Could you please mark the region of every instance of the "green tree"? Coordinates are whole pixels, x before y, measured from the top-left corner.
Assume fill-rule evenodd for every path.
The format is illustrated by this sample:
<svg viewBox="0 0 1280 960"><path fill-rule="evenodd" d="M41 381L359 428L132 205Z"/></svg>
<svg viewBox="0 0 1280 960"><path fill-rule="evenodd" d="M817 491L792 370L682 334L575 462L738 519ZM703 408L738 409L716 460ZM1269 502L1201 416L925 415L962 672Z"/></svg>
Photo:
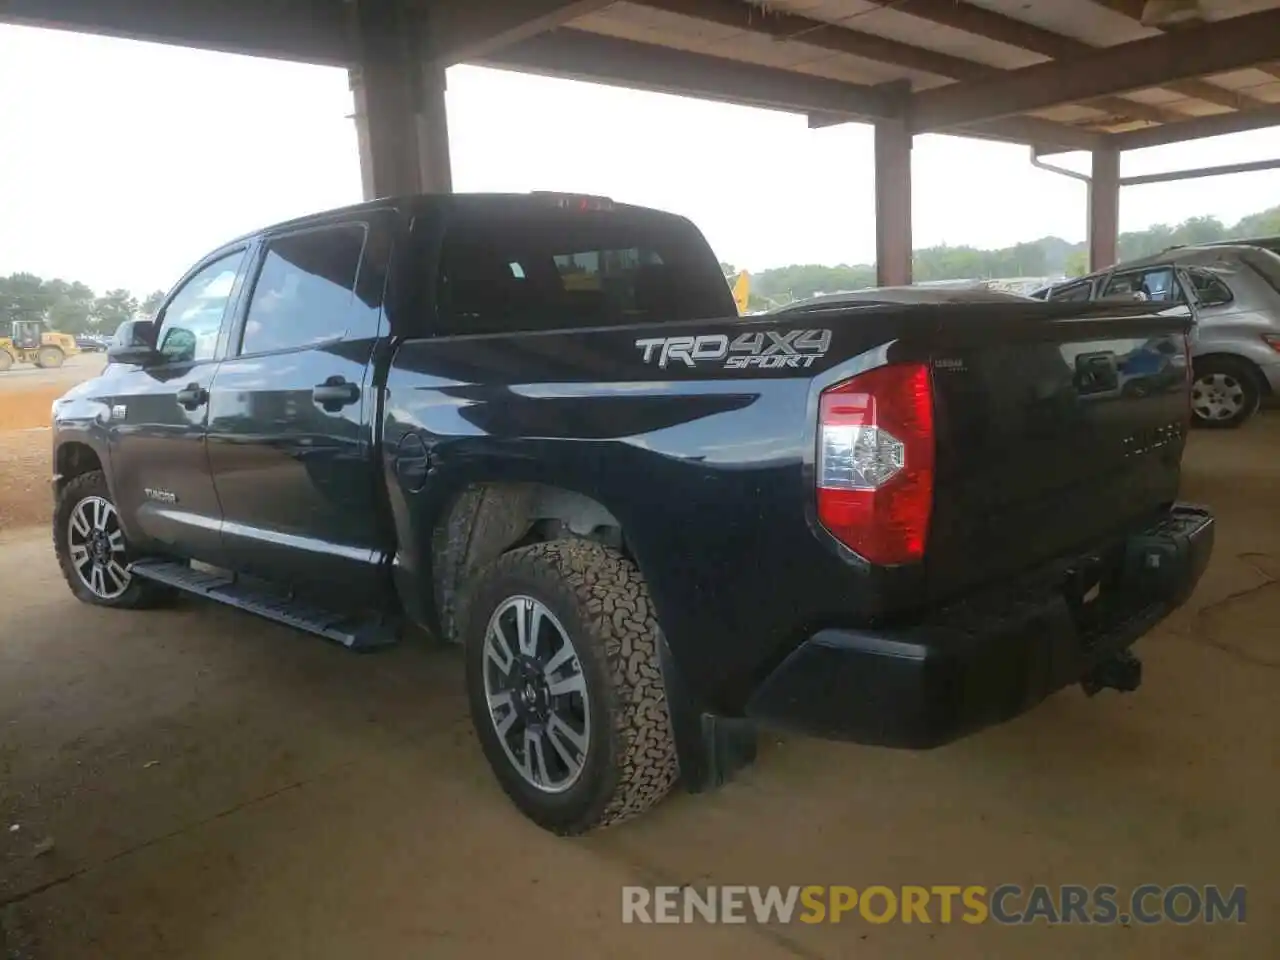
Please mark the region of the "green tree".
<svg viewBox="0 0 1280 960"><path fill-rule="evenodd" d="M165 296L165 292L161 290L156 290L145 297L140 303L138 309L138 313L140 317L148 319L153 318L158 311Z"/></svg>
<svg viewBox="0 0 1280 960"><path fill-rule="evenodd" d="M1082 248L1071 253L1068 257L1064 271L1067 276L1072 277L1084 276L1088 271L1088 258L1087 251Z"/></svg>
<svg viewBox="0 0 1280 960"><path fill-rule="evenodd" d="M1280 205L1242 218L1235 226L1231 232L1234 237L1263 237L1280 235Z"/></svg>
<svg viewBox="0 0 1280 960"><path fill-rule="evenodd" d="M24 320L44 321L49 304L49 296L40 277L27 273L16 273L4 278L0 278L0 320L4 321L5 334L11 321Z"/></svg>
<svg viewBox="0 0 1280 960"><path fill-rule="evenodd" d="M123 322L134 318L138 309L138 303L128 290L116 289L108 292L94 301L91 315L94 325L104 332L111 333Z"/></svg>
<svg viewBox="0 0 1280 960"><path fill-rule="evenodd" d="M47 324L54 329L73 334L85 333L91 329L91 316L94 304L94 295L92 290L80 282L68 282L58 279L45 282L43 287L49 301L45 316Z"/></svg>

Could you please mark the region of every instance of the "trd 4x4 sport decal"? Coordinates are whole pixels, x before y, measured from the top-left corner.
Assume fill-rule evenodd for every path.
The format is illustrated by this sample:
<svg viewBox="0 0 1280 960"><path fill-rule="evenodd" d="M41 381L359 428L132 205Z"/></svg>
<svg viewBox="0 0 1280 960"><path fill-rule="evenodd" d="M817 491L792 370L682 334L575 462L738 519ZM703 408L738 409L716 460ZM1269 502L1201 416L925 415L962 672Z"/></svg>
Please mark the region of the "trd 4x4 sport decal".
<svg viewBox="0 0 1280 960"><path fill-rule="evenodd" d="M637 339L634 346L643 351L643 361L648 364L656 361L658 368L666 368L675 360L693 369L701 362L721 362L722 369L747 369L806 368L825 355L830 346L832 334L830 329L817 330L763 331L742 333L730 340L727 334L714 334Z"/></svg>

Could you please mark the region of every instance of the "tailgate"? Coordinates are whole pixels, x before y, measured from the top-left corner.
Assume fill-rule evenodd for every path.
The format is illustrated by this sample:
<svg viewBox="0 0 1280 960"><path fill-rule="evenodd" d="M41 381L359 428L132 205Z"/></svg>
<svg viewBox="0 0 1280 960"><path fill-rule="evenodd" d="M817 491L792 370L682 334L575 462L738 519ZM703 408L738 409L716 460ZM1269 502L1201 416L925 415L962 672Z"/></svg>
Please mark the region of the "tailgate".
<svg viewBox="0 0 1280 960"><path fill-rule="evenodd" d="M1055 316L949 324L931 349L937 438L935 499L925 563L932 597L941 597L1106 539L1147 518L1175 499L1188 421L1186 331L1189 322L1181 317L1119 316L1096 320Z"/></svg>

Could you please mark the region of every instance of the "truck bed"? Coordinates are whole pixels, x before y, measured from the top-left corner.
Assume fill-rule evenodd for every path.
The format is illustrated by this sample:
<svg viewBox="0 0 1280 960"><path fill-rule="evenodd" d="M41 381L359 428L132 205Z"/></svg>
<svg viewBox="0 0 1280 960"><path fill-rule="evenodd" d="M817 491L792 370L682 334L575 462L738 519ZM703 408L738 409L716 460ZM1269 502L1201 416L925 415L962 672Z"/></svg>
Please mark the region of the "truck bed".
<svg viewBox="0 0 1280 960"><path fill-rule="evenodd" d="M1185 318L1151 316L1128 307L1012 303L938 307L872 307L772 318L728 319L406 341L393 360L387 387L385 441L391 451L408 431L431 438L432 479L416 507L429 517L450 494L450 475L476 482L537 483L570 489L598 501L616 517L653 590L675 656L702 693L726 710L741 704L754 682L818 623L877 623L924 611L1015 571L1141 523L1175 498L1185 422ZM888 568L867 563L831 537L815 518L814 470L818 397L823 389L877 365L908 362L930 364L936 414L936 490L924 562ZM1150 352L1159 363L1137 363Z"/></svg>

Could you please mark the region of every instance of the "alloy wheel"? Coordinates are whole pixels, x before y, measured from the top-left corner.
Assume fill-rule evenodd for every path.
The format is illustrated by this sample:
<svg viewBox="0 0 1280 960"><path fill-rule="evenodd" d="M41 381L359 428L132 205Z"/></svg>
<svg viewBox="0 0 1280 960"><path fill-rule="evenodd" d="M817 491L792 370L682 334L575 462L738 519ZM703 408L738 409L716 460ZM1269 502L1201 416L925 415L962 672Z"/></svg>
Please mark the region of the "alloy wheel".
<svg viewBox="0 0 1280 960"><path fill-rule="evenodd" d="M585 677L577 651L562 624L542 602L527 596L514 596L501 603L490 618L484 638L484 688L491 720L507 758L528 785L548 793L560 793L571 788L584 769L591 731L591 711Z"/></svg>
<svg viewBox="0 0 1280 960"><path fill-rule="evenodd" d="M71 513L68 523L68 552L72 566L83 585L101 600L112 600L118 598L128 589L132 578L127 568L124 538L114 506L103 497L89 496L77 503Z"/></svg>

